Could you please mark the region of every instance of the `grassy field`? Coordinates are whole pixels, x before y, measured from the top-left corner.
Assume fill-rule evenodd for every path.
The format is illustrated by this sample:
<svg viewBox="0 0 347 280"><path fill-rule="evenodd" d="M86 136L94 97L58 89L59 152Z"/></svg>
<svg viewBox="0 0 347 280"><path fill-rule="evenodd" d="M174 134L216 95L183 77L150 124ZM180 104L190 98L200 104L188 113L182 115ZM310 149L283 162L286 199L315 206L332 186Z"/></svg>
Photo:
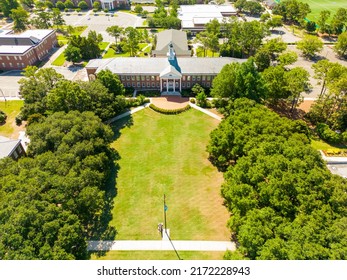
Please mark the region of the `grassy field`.
<svg viewBox="0 0 347 280"><path fill-rule="evenodd" d="M311 141L311 145L314 149L319 150L342 150L347 150L347 147L345 146L333 146L328 143L327 143L320 139L312 139Z"/></svg>
<svg viewBox="0 0 347 280"><path fill-rule="evenodd" d="M10 100L12 101L7 101L5 102L1 101L0 104L0 110L1 110L6 113L7 117L6 123L4 125L0 125L0 135L11 138L18 138L17 131L19 128L15 123L15 117L19 114L20 110L20 109L23 105L23 101L21 100Z"/></svg>
<svg viewBox="0 0 347 280"><path fill-rule="evenodd" d="M116 227L118 240L161 240L157 228L158 222L164 222L163 213L163 195L166 194L167 214L167 223L172 240L229 240L230 233L226 226L229 215L223 204L223 200L220 195L220 187L223 180L222 174L218 172L207 159L208 155L206 151L210 131L218 125L218 121L205 115L199 111L191 110L179 115L162 115L149 109L145 109L133 115L132 119L119 121L113 126L117 138L112 145L119 153L120 157L119 163L120 167L116 180L117 194L114 203L112 226Z"/></svg>
<svg viewBox="0 0 347 280"><path fill-rule="evenodd" d="M300 1L306 3L310 4L311 12L312 13L308 14L307 18L313 21L317 21L319 17L320 12L323 10L329 10L331 13L331 19L338 9L339 8L347 8L346 1L347 0L302 0Z"/></svg>
<svg viewBox="0 0 347 280"><path fill-rule="evenodd" d="M92 253L91 260L178 260L177 256L174 251L109 251L103 256L98 256ZM225 252L201 252L197 251L193 252L183 251L179 251L178 253L181 259L186 260L222 260Z"/></svg>

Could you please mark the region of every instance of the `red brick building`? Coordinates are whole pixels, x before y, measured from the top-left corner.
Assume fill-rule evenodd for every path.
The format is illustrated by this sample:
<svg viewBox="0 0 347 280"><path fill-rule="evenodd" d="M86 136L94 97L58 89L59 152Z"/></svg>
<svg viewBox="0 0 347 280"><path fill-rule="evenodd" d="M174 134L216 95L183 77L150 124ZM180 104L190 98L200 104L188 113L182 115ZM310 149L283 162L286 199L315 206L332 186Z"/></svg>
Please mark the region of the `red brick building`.
<svg viewBox="0 0 347 280"><path fill-rule="evenodd" d="M23 33L19 34L10 34L8 33L3 35L2 36L0 32L0 70L20 70L24 68L29 65L34 65L43 60L49 55L50 50L56 46L57 46L57 41L56 34L55 30L28 30Z"/></svg>

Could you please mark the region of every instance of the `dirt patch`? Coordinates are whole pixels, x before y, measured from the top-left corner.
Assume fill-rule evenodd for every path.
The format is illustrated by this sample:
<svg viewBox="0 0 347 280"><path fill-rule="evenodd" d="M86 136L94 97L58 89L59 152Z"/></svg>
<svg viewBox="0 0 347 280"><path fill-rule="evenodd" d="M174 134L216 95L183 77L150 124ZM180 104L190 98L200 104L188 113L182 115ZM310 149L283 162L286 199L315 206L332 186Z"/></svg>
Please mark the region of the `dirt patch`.
<svg viewBox="0 0 347 280"><path fill-rule="evenodd" d="M315 101L313 100L304 100L298 107L298 109L300 109L304 111L305 113L309 112L312 106Z"/></svg>
<svg viewBox="0 0 347 280"><path fill-rule="evenodd" d="M222 118L225 116L219 112L216 108L210 108L206 110L211 111L209 112L213 113Z"/></svg>
<svg viewBox="0 0 347 280"><path fill-rule="evenodd" d="M183 108L187 106L189 102L189 98L185 98L176 96L168 96L166 97L161 97L151 98L151 102L156 106L163 109L178 109Z"/></svg>

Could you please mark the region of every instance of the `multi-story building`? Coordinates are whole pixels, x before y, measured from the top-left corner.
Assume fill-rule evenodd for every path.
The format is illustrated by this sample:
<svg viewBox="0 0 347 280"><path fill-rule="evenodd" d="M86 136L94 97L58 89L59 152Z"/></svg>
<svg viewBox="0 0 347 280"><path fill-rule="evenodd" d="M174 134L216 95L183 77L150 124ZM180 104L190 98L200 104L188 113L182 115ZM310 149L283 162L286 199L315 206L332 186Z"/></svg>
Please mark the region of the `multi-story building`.
<svg viewBox="0 0 347 280"><path fill-rule="evenodd" d="M50 51L57 45L57 41L56 34L55 30L29 30L20 34L0 33L0 70L20 70L30 65L34 65L43 60L48 56Z"/></svg>
<svg viewBox="0 0 347 280"><path fill-rule="evenodd" d="M93 3L97 1L101 3L101 5L102 9L115 10L113 9L120 8L129 7L130 5L130 1L128 0L89 0L92 6L93 4Z"/></svg>

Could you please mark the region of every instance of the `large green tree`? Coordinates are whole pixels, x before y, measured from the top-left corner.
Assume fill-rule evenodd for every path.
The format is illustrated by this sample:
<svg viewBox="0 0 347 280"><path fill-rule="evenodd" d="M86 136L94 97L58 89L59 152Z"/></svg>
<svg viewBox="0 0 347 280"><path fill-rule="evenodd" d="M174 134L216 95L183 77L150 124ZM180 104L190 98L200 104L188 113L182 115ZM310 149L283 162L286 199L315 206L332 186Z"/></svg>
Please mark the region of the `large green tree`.
<svg viewBox="0 0 347 280"><path fill-rule="evenodd" d="M212 83L211 96L218 98L226 98L234 99L242 97L246 97L254 100L261 101L264 97L264 86L262 78L258 72L256 68L252 59L250 59L246 62L241 64L239 63L234 63L228 64L223 67L221 71L215 78Z"/></svg>
<svg viewBox="0 0 347 280"><path fill-rule="evenodd" d="M16 8L18 9L12 9L11 12L11 18L12 18L14 23L13 28L14 31L17 32L23 31L27 29L29 15L26 10L25 10L21 7Z"/></svg>
<svg viewBox="0 0 347 280"><path fill-rule="evenodd" d="M321 39L315 36L311 35L306 35L302 40L297 43L297 48L302 51L302 53L304 57L312 59L313 57L322 51L323 47L323 43Z"/></svg>
<svg viewBox="0 0 347 280"><path fill-rule="evenodd" d="M334 51L341 57L346 57L347 55L347 31L346 31L339 35L336 43L334 47Z"/></svg>
<svg viewBox="0 0 347 280"><path fill-rule="evenodd" d="M17 9L19 6L19 4L17 0L4 0L0 1L0 7L5 17L9 17L11 14L11 10L13 9Z"/></svg>

